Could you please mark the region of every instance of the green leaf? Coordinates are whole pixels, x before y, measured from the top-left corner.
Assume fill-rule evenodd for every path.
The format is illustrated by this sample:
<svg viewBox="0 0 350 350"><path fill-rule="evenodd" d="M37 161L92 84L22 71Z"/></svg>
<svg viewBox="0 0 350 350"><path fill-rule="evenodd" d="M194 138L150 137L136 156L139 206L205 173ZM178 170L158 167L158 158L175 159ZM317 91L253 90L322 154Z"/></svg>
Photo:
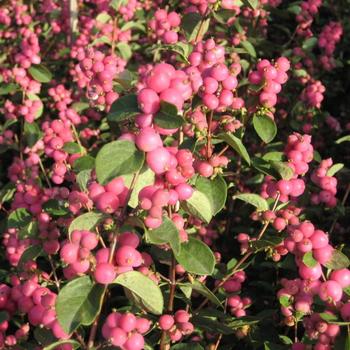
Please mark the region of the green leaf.
<svg viewBox="0 0 350 350"><path fill-rule="evenodd" d="M44 346L47 346L57 341L57 338L55 338L51 331L51 330L45 328L37 327L34 330L34 337L36 341L40 344Z"/></svg>
<svg viewBox="0 0 350 350"><path fill-rule="evenodd" d="M147 167L145 165L142 170L141 170L139 174L135 185L132 192L128 205L133 208L137 207L139 201L138 196L140 191L145 187L154 184L155 179L155 175L153 171ZM125 174L124 179L125 186L129 188L132 180L133 179L133 175L126 175Z"/></svg>
<svg viewBox="0 0 350 350"><path fill-rule="evenodd" d="M280 335L279 334L279 338L283 344L288 345L292 345L293 343L293 342L288 336Z"/></svg>
<svg viewBox="0 0 350 350"><path fill-rule="evenodd" d="M344 136L336 140L335 143L338 144L345 142L350 142L350 135L345 135L347 136Z"/></svg>
<svg viewBox="0 0 350 350"><path fill-rule="evenodd" d="M69 213L69 211L65 204L67 203L61 200L51 199L49 200L43 204L43 209L48 213L55 216L63 216Z"/></svg>
<svg viewBox="0 0 350 350"><path fill-rule="evenodd" d="M120 122L128 119L140 113L138 106L137 97L134 93L129 95L123 96L119 98L113 103L109 112L107 116L108 121L115 122Z"/></svg>
<svg viewBox="0 0 350 350"><path fill-rule="evenodd" d="M228 133L223 133L217 136L223 140L229 145L246 161L249 166L251 163L250 157L245 147L240 139L233 135Z"/></svg>
<svg viewBox="0 0 350 350"><path fill-rule="evenodd" d="M204 177L198 177L195 184L196 189L203 193L208 197L211 209L212 216L216 215L224 206L226 201L227 193L227 185L224 179L219 175L212 180L210 180Z"/></svg>
<svg viewBox="0 0 350 350"><path fill-rule="evenodd" d="M190 42L194 41L197 38L202 38L207 31L209 27L210 22L210 18L204 19L199 13L193 12L192 12L185 14L182 18L181 24L181 28L184 30L187 40Z"/></svg>
<svg viewBox="0 0 350 350"><path fill-rule="evenodd" d="M136 149L135 144L129 141L121 140L119 141L114 141L103 146L98 153L96 159L96 175L99 183L103 185L106 184L115 178L121 175L131 174L136 172L141 169L144 161L144 153Z"/></svg>
<svg viewBox="0 0 350 350"><path fill-rule="evenodd" d="M272 168L276 170L282 179L288 180L292 178L294 174L293 170L292 169L287 163L276 161L270 161Z"/></svg>
<svg viewBox="0 0 350 350"><path fill-rule="evenodd" d="M333 165L328 169L328 170L326 174L328 176L332 176L342 169L344 166L344 164L342 163L337 163Z"/></svg>
<svg viewBox="0 0 350 350"><path fill-rule="evenodd" d="M118 74L114 81L118 82L124 89L130 89L137 80L137 79L136 75L132 72L126 69L125 70ZM120 98L124 98L126 96L124 96ZM137 103L137 97L136 99L136 105ZM133 95L129 95L127 96L131 96Z"/></svg>
<svg viewBox="0 0 350 350"><path fill-rule="evenodd" d="M208 223L210 222L211 218L219 212L224 206L226 201L227 191L227 187L226 183L221 176L217 176L212 180L202 177L198 177L195 184L195 190L190 199L183 203L182 204L184 209L192 215L193 215Z"/></svg>
<svg viewBox="0 0 350 350"><path fill-rule="evenodd" d="M16 187L12 182L8 182L7 184L0 189L0 204L2 204L12 199L14 194L16 191Z"/></svg>
<svg viewBox="0 0 350 350"><path fill-rule="evenodd" d="M98 14L96 18L96 21L103 23L106 23L112 19L110 15L106 12L102 12Z"/></svg>
<svg viewBox="0 0 350 350"><path fill-rule="evenodd" d="M6 95L14 92L17 91L18 87L18 85L13 83L8 83L10 84L5 84L0 86L0 96L2 95Z"/></svg>
<svg viewBox="0 0 350 350"><path fill-rule="evenodd" d="M275 122L269 116L265 115L260 115L254 114L253 121L253 125L256 132L261 139L266 143L268 143L272 141L275 137L277 133L277 128Z"/></svg>
<svg viewBox="0 0 350 350"><path fill-rule="evenodd" d="M213 273L216 261L213 253L209 247L204 243L197 239L190 237L188 243L182 243L181 248L180 254L175 255L176 259L181 266L188 272L193 273L199 275L210 275Z"/></svg>
<svg viewBox="0 0 350 350"><path fill-rule="evenodd" d="M125 42L118 42L116 45L116 47L119 52L121 57L125 60L129 60L132 56L132 51L129 44Z"/></svg>
<svg viewBox="0 0 350 350"><path fill-rule="evenodd" d="M21 267L27 262L31 260L35 260L38 256L42 254L42 247L39 245L34 245L29 247L23 252L17 266Z"/></svg>
<svg viewBox="0 0 350 350"><path fill-rule="evenodd" d="M22 228L28 224L32 220L32 216L27 210L23 208L19 208L9 214L7 222L7 228Z"/></svg>
<svg viewBox="0 0 350 350"><path fill-rule="evenodd" d="M87 169L80 172L76 175L76 180L78 184L81 191L86 192L87 190L87 184L91 177L91 173L92 171L91 169Z"/></svg>
<svg viewBox="0 0 350 350"><path fill-rule="evenodd" d="M68 230L69 234L70 234L75 230L84 230L93 231L95 228L106 216L105 214L94 212L89 212L81 215L74 219L71 223Z"/></svg>
<svg viewBox="0 0 350 350"><path fill-rule="evenodd" d="M220 321L218 321L212 318L195 315L194 315L191 320L196 326L196 328L202 329L211 333L218 334L222 333L222 334L226 335L233 334L235 330L231 327Z"/></svg>
<svg viewBox="0 0 350 350"><path fill-rule="evenodd" d="M334 270L336 270L346 268L349 266L350 262L347 256L339 250L335 249L334 249L332 253L332 257L331 258L327 263L323 264L323 265L329 269Z"/></svg>
<svg viewBox="0 0 350 350"><path fill-rule="evenodd" d="M73 349L78 349L82 346L81 345L78 341L74 340L70 340L68 339L66 340L61 340L53 343L49 345L44 347L43 350L53 350L57 349L57 347L61 345L68 344L72 345Z"/></svg>
<svg viewBox="0 0 350 350"><path fill-rule="evenodd" d="M81 276L67 283L60 291L57 297L55 308L58 321L64 331L69 334L76 330L81 325L87 326L93 323L100 311L102 306L102 297L105 290L104 286L93 283L89 276Z"/></svg>
<svg viewBox="0 0 350 350"><path fill-rule="evenodd" d="M266 200L259 195L258 194L248 193L244 193L236 195L232 198L237 199L239 199L256 207L258 211L265 211L269 209L269 206Z"/></svg>
<svg viewBox="0 0 350 350"><path fill-rule="evenodd" d="M187 200L181 203L181 205L185 211L194 216L207 223L211 221L213 214L212 216L211 204L209 198L203 193L195 189L191 197Z"/></svg>
<svg viewBox="0 0 350 350"><path fill-rule="evenodd" d="M83 152L82 151L80 145L74 142L69 142L65 143L62 149L66 152L70 154L75 154Z"/></svg>
<svg viewBox="0 0 350 350"><path fill-rule="evenodd" d="M323 313L319 313L319 316L324 320L328 322L331 322L336 321L339 319L334 315L330 313L324 312Z"/></svg>
<svg viewBox="0 0 350 350"><path fill-rule="evenodd" d="M38 65L32 65L28 70L32 77L37 81L43 83L47 83L51 81L52 79L52 74L44 65L40 64Z"/></svg>
<svg viewBox="0 0 350 350"><path fill-rule="evenodd" d="M283 295L279 297L279 301L281 305L285 307L289 307L293 302L291 298L285 295Z"/></svg>
<svg viewBox="0 0 350 350"><path fill-rule="evenodd" d="M41 101L40 97L35 94L31 93L27 93L28 98L31 100L36 100L41 102L41 103L34 116L36 120L38 118L42 115L44 108L44 106L42 102Z"/></svg>
<svg viewBox="0 0 350 350"><path fill-rule="evenodd" d="M36 237L38 234L38 222L34 221L31 221L30 223L23 228L21 228L18 234L19 238L22 239L29 237L34 238L32 237Z"/></svg>
<svg viewBox="0 0 350 350"><path fill-rule="evenodd" d="M73 167L73 168L75 172L79 172L85 170L93 169L95 166L95 159L89 155L88 155L77 158L74 162Z"/></svg>
<svg viewBox="0 0 350 350"><path fill-rule="evenodd" d="M121 6L125 6L128 2L127 0L112 0L110 3L110 8L111 6L114 10L118 11Z"/></svg>
<svg viewBox="0 0 350 350"><path fill-rule="evenodd" d="M318 41L317 37L311 37L307 39L303 42L302 46L303 50L312 50L316 45Z"/></svg>
<svg viewBox="0 0 350 350"><path fill-rule="evenodd" d="M251 246L254 251L255 252L256 252L272 248L282 243L284 239L283 237L279 236L275 236L273 237L265 238L251 242Z"/></svg>
<svg viewBox="0 0 350 350"><path fill-rule="evenodd" d="M207 288L205 284L198 281L199 280L194 280L193 283L184 283L180 285L189 287L205 297L209 300L215 305L220 307L223 308L223 306L221 302L220 301L210 289Z"/></svg>
<svg viewBox="0 0 350 350"><path fill-rule="evenodd" d="M256 51L254 47L251 43L250 41L244 40L246 41L241 41L240 44L246 51L249 55L255 58L256 58L257 54L256 56Z"/></svg>
<svg viewBox="0 0 350 350"><path fill-rule="evenodd" d="M152 313L157 315L162 314L164 305L163 295L158 285L156 285L154 281L137 271L130 271L121 274L115 279L113 283L118 284L122 286L140 298L144 307Z"/></svg>
<svg viewBox="0 0 350 350"><path fill-rule="evenodd" d="M148 230L146 234L147 241L153 244L162 244L169 243L175 255L180 253L181 245L179 232L177 228L173 222L167 217L163 217L163 221L160 227L152 230Z"/></svg>
<svg viewBox="0 0 350 350"><path fill-rule="evenodd" d="M31 123L25 122L24 125L24 135L26 139L26 144L27 142L28 147L33 147L38 140L42 137L42 133L39 127L36 122Z"/></svg>
<svg viewBox="0 0 350 350"><path fill-rule="evenodd" d="M174 129L178 128L183 125L185 121L182 117L178 115L178 111L176 106L172 104L165 101L161 101L161 106L159 111L155 116L154 122L160 127L166 129Z"/></svg>
<svg viewBox="0 0 350 350"><path fill-rule="evenodd" d="M283 152L273 151L271 152L269 152L264 155L263 156L262 158L267 161L282 161L284 157L284 153Z"/></svg>
<svg viewBox="0 0 350 350"><path fill-rule="evenodd" d="M242 0L243 4L250 7L251 9L255 10L259 4L259 1L257 0Z"/></svg>
<svg viewBox="0 0 350 350"><path fill-rule="evenodd" d="M85 102L76 102L74 103L73 103L71 107L77 112L79 113L89 108L90 107L89 103Z"/></svg>
<svg viewBox="0 0 350 350"><path fill-rule="evenodd" d="M311 251L306 253L303 256L302 261L306 266L310 268L315 267L318 263L313 257L313 255Z"/></svg>

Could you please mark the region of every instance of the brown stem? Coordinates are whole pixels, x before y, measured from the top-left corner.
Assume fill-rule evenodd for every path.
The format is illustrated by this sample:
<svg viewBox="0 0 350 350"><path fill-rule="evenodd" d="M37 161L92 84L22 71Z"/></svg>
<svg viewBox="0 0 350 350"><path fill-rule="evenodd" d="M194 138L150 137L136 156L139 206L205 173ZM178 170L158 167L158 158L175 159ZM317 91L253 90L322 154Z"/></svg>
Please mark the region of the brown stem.
<svg viewBox="0 0 350 350"><path fill-rule="evenodd" d="M126 216L128 203L138 178L139 172L136 172L133 177L123 209L120 220L120 224L124 222ZM94 341L96 336L100 314L98 314L91 328L88 341L87 350L93 349L94 345ZM111 243L109 255L109 262L111 262L113 258L117 243L118 232L115 232ZM101 302L103 306L103 302L104 304L107 289L105 286Z"/></svg>
<svg viewBox="0 0 350 350"><path fill-rule="evenodd" d="M200 38L203 27L203 26L205 22L208 17L210 10L209 12L209 8L204 15L200 23L200 25L194 41L194 44L197 44Z"/></svg>
<svg viewBox="0 0 350 350"><path fill-rule="evenodd" d="M211 131L213 115L213 111L211 111L207 116L208 131L207 132L207 147L206 151L207 155L207 159L209 160L212 154L212 138Z"/></svg>
<svg viewBox="0 0 350 350"><path fill-rule="evenodd" d="M171 265L169 269L169 276L170 284L169 282L170 287L169 298L167 310L168 313L172 313L174 308L174 301L176 286L176 270L175 272L176 261L174 256L173 254ZM162 331L160 343L160 350L167 350L171 347L169 343L167 343L167 333L166 331Z"/></svg>
<svg viewBox="0 0 350 350"><path fill-rule="evenodd" d="M224 154L224 153L229 147L229 145L226 145L218 154L217 156L219 157Z"/></svg>
<svg viewBox="0 0 350 350"><path fill-rule="evenodd" d="M56 269L54 265L54 263L52 259L51 255L48 255L49 262L51 267L55 282L58 292L60 289L60 282L57 276Z"/></svg>
<svg viewBox="0 0 350 350"><path fill-rule="evenodd" d="M44 176L46 182L49 188L52 188L51 184L47 175L44 167L42 162L40 158L39 159L39 165Z"/></svg>

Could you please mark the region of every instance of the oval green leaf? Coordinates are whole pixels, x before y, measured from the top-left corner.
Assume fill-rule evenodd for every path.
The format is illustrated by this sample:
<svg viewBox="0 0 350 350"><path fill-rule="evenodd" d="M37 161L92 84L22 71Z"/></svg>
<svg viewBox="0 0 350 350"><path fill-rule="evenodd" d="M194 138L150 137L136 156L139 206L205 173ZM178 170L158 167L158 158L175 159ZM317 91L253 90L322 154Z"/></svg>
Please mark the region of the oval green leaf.
<svg viewBox="0 0 350 350"><path fill-rule="evenodd" d="M237 199L239 199L256 207L258 211L264 211L269 209L269 206L266 200L259 195L258 194L248 193L244 193L236 195L232 198Z"/></svg>
<svg viewBox="0 0 350 350"><path fill-rule="evenodd" d="M52 74L44 65L40 64L36 65L32 65L28 70L32 77L37 81L43 83L47 83L51 81L52 79Z"/></svg>
<svg viewBox="0 0 350 350"><path fill-rule="evenodd" d="M105 214L94 212L89 212L81 215L74 219L71 223L69 227L68 232L70 234L75 230L84 230L93 231L95 228L106 216Z"/></svg>
<svg viewBox="0 0 350 350"><path fill-rule="evenodd" d="M269 116L265 115L257 115L255 114L253 118L253 125L256 132L261 139L266 143L268 143L272 141L275 137L277 133L277 128L275 122Z"/></svg>
<svg viewBox="0 0 350 350"><path fill-rule="evenodd" d="M231 134L227 133L223 133L217 136L223 140L229 145L246 161L249 166L251 163L250 157L246 149L241 140L237 137Z"/></svg>
<svg viewBox="0 0 350 350"><path fill-rule="evenodd" d="M120 122L130 118L134 116L140 112L138 106L137 97L134 93L129 95L123 96L117 99L112 105L110 111L107 116L107 120L115 122Z"/></svg>
<svg viewBox="0 0 350 350"><path fill-rule="evenodd" d="M180 254L175 255L176 259L181 266L188 272L193 273L199 275L210 275L213 273L215 265L215 258L213 253L207 245L201 241L197 239L190 237L188 242L181 245L181 250Z"/></svg>
<svg viewBox="0 0 350 350"><path fill-rule="evenodd" d="M167 217L163 217L163 221L160 227L152 230L148 230L146 234L147 239L149 243L156 244L162 244L169 243L171 247L175 254L179 254L181 246L179 232L177 228L173 222Z"/></svg>
<svg viewBox="0 0 350 350"><path fill-rule="evenodd" d="M161 101L161 105L160 109L156 115L154 121L159 127L166 129L174 129L178 128L183 125L185 121L182 117L178 115L178 111L176 106L172 104L165 101Z"/></svg>
<svg viewBox="0 0 350 350"><path fill-rule="evenodd" d="M120 285L130 291L134 294L141 299L143 305L146 309L152 313L157 315L162 314L164 305L163 295L158 285L156 285L154 281L137 271L130 271L120 275L115 279L113 283Z"/></svg>
<svg viewBox="0 0 350 350"><path fill-rule="evenodd" d="M81 325L91 325L100 311L102 304L102 297L105 290L104 286L93 283L89 276L82 276L71 281L62 288L58 295L55 306L56 308L57 318L62 328L66 333L70 334Z"/></svg>
<svg viewBox="0 0 350 350"><path fill-rule="evenodd" d="M121 175L131 174L136 172L141 169L144 161L144 153L136 149L135 144L129 141L119 140L107 144L101 148L96 158L96 175L99 183L103 185L106 184L115 178Z"/></svg>

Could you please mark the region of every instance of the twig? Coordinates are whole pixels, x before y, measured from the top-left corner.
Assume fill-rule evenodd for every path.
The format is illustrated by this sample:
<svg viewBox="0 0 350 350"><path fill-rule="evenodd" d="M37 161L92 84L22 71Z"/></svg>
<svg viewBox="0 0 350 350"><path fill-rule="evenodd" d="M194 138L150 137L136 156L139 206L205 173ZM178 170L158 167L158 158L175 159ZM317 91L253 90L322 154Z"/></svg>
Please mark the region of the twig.
<svg viewBox="0 0 350 350"><path fill-rule="evenodd" d="M237 272L242 265L253 253L253 251L249 250L240 260L235 266L233 270L226 276L221 280L213 290L213 293L216 293L223 284L233 275ZM264 234L270 223L271 222L267 221L262 228L257 237L257 241L261 239ZM196 308L195 312L197 312L205 306L209 300L208 298L205 298L203 302ZM279 192L276 198L272 211L275 211L280 197L280 193Z"/></svg>
<svg viewBox="0 0 350 350"><path fill-rule="evenodd" d="M51 184L47 175L44 167L40 158L39 159L39 165L44 176L46 182L49 188L52 188Z"/></svg>

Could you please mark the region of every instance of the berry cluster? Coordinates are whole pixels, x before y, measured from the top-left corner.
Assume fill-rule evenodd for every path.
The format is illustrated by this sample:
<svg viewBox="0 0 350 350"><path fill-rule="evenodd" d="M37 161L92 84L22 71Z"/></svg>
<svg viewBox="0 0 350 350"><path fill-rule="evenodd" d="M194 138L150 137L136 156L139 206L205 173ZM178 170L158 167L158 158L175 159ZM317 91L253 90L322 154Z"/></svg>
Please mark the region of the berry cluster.
<svg viewBox="0 0 350 350"><path fill-rule="evenodd" d="M293 170L293 174L292 178L288 180L284 179L276 181L271 177L267 176L263 185L261 195L265 198L275 198L279 194L280 195L279 200L286 203L289 199L289 196L294 197L298 197L304 193L305 187L305 181L297 176L303 175L308 172L309 168L308 164L313 160L313 147L311 143L311 135L302 135L295 133L288 137L288 142L285 149L285 153L289 161L288 166Z"/></svg>
<svg viewBox="0 0 350 350"><path fill-rule="evenodd" d="M90 198L96 206L96 208L102 212L110 214L114 213L119 207L124 205L128 190L127 187L125 187L123 178L119 177L109 182L107 185L103 186L95 182L91 183L88 188Z"/></svg>
<svg viewBox="0 0 350 350"><path fill-rule="evenodd" d="M42 129L45 134L43 138L43 141L45 145L45 153L48 157L52 158L55 162L53 166L52 165L53 174L51 178L55 184L62 184L64 180L64 177L67 171L67 161L69 157L68 153L64 151L63 147L65 143L69 142L73 142L74 138L71 129L71 122L67 120L63 121L59 119L48 122L44 122L42 125Z"/></svg>
<svg viewBox="0 0 350 350"><path fill-rule="evenodd" d="M337 203L336 195L337 191L337 179L333 176L328 176L327 172L333 164L332 158L327 158L329 159L322 160L317 168L316 168L311 175L311 179L313 183L320 187L321 191L317 193L312 194L311 198L311 202L315 205L322 203L329 207L334 207Z"/></svg>
<svg viewBox="0 0 350 350"><path fill-rule="evenodd" d="M74 78L80 88L86 88L86 96L93 105L98 105L104 107L108 110L112 103L119 97L117 93L113 91L113 81L117 74L123 71L126 63L125 61L115 55L106 55L102 52L98 50L80 48L76 53L75 58L79 60L79 64L75 66L74 74Z"/></svg>
<svg viewBox="0 0 350 350"><path fill-rule="evenodd" d="M173 11L168 13L165 9L159 9L154 13L154 17L147 23L152 31L152 36L155 39L159 39L166 44L174 44L178 42L178 31L181 24L181 18L178 13Z"/></svg>
<svg viewBox="0 0 350 350"><path fill-rule="evenodd" d="M142 335L148 332L152 323L148 319L144 318L137 318L134 314L130 313L124 313L112 312L107 318L102 328L102 332L103 336L109 343L122 349L123 350L140 350L144 348L144 339Z"/></svg>
<svg viewBox="0 0 350 350"><path fill-rule="evenodd" d="M66 274L72 277L79 274L84 274L90 269L91 250L95 249L98 244L98 238L95 233L87 231L82 231L76 230L71 233L71 239L64 242L60 250L60 256L63 262L69 266L65 269Z"/></svg>
<svg viewBox="0 0 350 350"><path fill-rule="evenodd" d="M118 274L132 270L137 267L144 265L147 267L152 263L147 257L145 257L136 249L140 243L139 237L134 233L130 232L126 232L118 237L118 245L114 254L109 248L103 248L98 250L95 256L96 260L96 265L94 273L94 276L97 282L103 284L108 284L112 282ZM148 270L144 273L148 274Z"/></svg>
<svg viewBox="0 0 350 350"><path fill-rule="evenodd" d="M260 105L264 107L271 108L275 106L277 102L277 96L280 92L282 87L280 86L287 82L288 78L287 72L290 68L290 64L289 60L285 57L279 57L273 65L271 62L265 59L260 61L257 65L257 70L250 72L248 79L250 83L258 86L262 89L258 91L259 95L259 101Z"/></svg>
<svg viewBox="0 0 350 350"><path fill-rule="evenodd" d="M334 69L335 65L333 61L333 54L335 50L337 43L340 41L343 34L343 28L340 22L331 22L325 26L319 36L318 41L318 46L324 50L324 54L320 57L320 61L322 65L325 70L329 70Z"/></svg>
<svg viewBox="0 0 350 350"><path fill-rule="evenodd" d="M233 314L236 318L246 316L246 308L247 308L252 304L252 300L248 297L244 297L242 298L238 295L232 295L227 298L227 304L230 309L231 314Z"/></svg>
<svg viewBox="0 0 350 350"><path fill-rule="evenodd" d="M167 314L162 315L159 319L159 325L160 329L166 332L170 338L172 342L177 342L181 340L183 336L191 334L194 330L194 326L190 321L190 314L186 311L181 309L175 312L174 316Z"/></svg>
<svg viewBox="0 0 350 350"><path fill-rule="evenodd" d="M313 107L320 108L322 102L324 98L324 93L326 89L324 85L319 81L310 81L304 90L302 91L301 98L308 106Z"/></svg>

